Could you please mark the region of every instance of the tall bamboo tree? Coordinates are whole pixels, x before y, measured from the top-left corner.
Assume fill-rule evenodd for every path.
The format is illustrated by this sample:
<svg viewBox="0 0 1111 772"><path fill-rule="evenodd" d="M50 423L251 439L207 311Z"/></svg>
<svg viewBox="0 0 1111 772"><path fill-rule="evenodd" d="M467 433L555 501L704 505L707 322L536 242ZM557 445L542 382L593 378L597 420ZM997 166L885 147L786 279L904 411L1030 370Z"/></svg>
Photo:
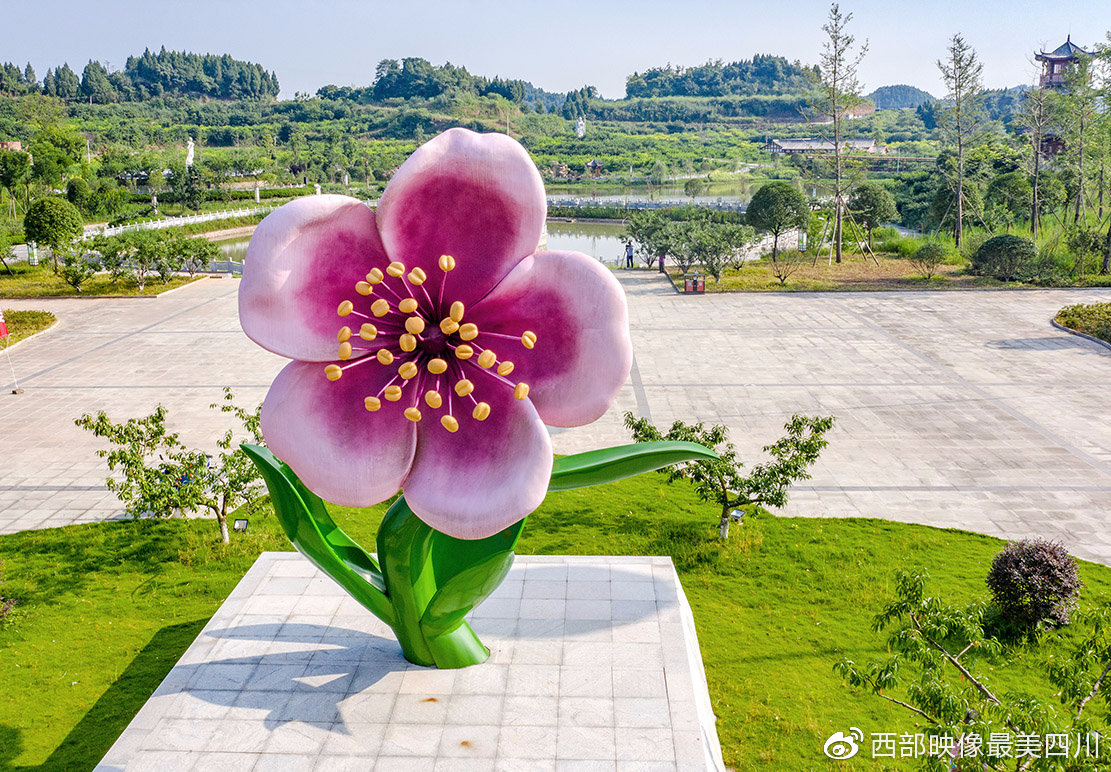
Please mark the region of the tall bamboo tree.
<svg viewBox="0 0 1111 772"><path fill-rule="evenodd" d="M955 147L957 166L956 177L951 182L955 192L956 213L954 234L957 246L961 246L963 240L965 163L968 150L975 145L980 132L982 121L981 102L983 89L982 82L982 63L973 49L959 33L952 36L945 59L936 61L947 90L946 102L939 125L949 144Z"/></svg>

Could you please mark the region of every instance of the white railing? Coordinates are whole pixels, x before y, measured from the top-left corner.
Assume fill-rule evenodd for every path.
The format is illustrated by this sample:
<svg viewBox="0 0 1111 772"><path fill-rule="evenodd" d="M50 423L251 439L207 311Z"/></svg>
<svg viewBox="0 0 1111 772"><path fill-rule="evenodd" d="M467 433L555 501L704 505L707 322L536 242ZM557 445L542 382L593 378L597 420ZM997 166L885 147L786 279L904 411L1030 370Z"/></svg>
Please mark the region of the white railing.
<svg viewBox="0 0 1111 772"><path fill-rule="evenodd" d="M132 231L162 229L176 227L196 223L200 223L269 213L275 209L274 205L260 206L218 211L178 217L171 217L146 219L118 226L89 226L84 233L86 238L98 235L110 236Z"/></svg>

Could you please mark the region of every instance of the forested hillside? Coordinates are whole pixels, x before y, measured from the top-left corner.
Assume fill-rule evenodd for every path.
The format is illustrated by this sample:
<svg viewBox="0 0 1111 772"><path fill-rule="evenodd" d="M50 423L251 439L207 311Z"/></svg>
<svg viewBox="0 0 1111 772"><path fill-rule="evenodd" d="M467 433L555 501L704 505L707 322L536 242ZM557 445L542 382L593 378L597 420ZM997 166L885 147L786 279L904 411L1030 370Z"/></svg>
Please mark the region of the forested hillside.
<svg viewBox="0 0 1111 772"><path fill-rule="evenodd" d="M626 98L636 98L673 96L695 96L716 97L732 95L783 94L806 92L811 86L818 69L774 55L758 54L750 60L740 60L726 64L719 60L694 67L686 67L669 65L649 69L642 74L635 72L626 79Z"/></svg>

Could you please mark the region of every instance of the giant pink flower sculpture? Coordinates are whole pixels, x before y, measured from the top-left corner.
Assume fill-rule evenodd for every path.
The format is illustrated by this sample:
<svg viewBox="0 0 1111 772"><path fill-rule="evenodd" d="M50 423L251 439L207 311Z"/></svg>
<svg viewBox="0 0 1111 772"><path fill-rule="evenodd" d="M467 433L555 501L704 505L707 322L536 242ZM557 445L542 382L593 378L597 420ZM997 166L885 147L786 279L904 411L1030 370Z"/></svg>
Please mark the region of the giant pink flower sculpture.
<svg viewBox="0 0 1111 772"><path fill-rule="evenodd" d="M239 296L240 319L246 334L263 347L293 360L278 374L262 407L262 430L268 445L315 494L340 505L369 506L404 490L409 507L429 526L461 539L488 537L529 514L544 499L552 468L552 450L545 424L566 427L589 423L602 415L629 374L631 358L624 293L610 272L589 257L575 252L536 252L547 210L540 176L522 146L506 136L451 129L422 146L398 170L384 192L376 214L356 199L335 195L305 197L279 208L260 224L249 246Z"/></svg>

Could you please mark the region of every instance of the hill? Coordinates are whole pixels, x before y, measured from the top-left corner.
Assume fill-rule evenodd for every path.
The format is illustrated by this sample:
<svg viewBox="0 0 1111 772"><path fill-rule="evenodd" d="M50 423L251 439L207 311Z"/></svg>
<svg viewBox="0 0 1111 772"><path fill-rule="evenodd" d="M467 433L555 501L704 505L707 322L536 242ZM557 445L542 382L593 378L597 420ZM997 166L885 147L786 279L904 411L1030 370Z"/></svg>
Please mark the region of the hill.
<svg viewBox="0 0 1111 772"><path fill-rule="evenodd" d="M626 99L672 96L689 96L708 97L797 94L809 90L817 70L813 67L790 61L780 56L758 54L751 59L724 63L719 59L697 67L667 66L648 69L643 74L635 72L626 79Z"/></svg>
<svg viewBox="0 0 1111 772"><path fill-rule="evenodd" d="M916 87L904 84L881 86L866 96L875 104L877 110L916 108L921 104L936 101L935 97L929 93Z"/></svg>

